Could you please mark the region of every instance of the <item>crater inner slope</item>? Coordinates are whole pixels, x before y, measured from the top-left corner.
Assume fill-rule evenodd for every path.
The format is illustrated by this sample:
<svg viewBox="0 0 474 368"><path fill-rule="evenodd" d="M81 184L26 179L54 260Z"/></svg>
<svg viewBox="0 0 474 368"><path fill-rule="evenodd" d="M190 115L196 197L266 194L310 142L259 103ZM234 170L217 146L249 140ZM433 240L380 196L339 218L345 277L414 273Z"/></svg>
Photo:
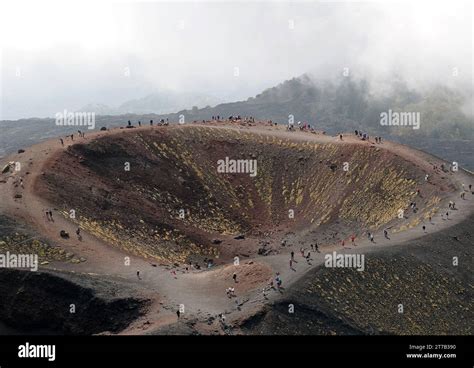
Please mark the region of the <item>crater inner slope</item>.
<svg viewBox="0 0 474 368"><path fill-rule="evenodd" d="M180 263L206 258L225 260L232 258L236 235L242 234L256 245L248 252L257 254L259 240L281 238L288 232L311 234L323 229L348 236L389 227L394 231L415 225L435 212L443 194L440 187L424 182L425 172L411 162L378 145L333 141L322 143L316 141L292 139L291 134L280 136L268 132L186 125L148 129L128 129L116 134L104 135L87 142L74 144L52 158L44 168L44 173L35 184L35 190L67 216L74 209L78 226L126 252L164 262ZM248 173L218 173L218 160L257 160L257 174L253 177ZM400 210L410 218L409 224L401 225ZM416 214L409 206L416 201Z"/></svg>

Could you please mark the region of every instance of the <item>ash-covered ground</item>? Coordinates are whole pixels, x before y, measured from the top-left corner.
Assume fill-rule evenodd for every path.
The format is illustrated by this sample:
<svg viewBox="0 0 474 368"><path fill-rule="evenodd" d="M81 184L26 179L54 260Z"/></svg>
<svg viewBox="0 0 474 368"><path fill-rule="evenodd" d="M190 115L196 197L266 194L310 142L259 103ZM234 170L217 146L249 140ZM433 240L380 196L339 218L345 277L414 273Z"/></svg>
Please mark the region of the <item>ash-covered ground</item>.
<svg viewBox="0 0 474 368"><path fill-rule="evenodd" d="M291 287L287 296L270 307L264 312L246 321L242 326L246 334L381 334L416 335L472 335L474 315L473 309L474 291L473 273L474 245L474 215L444 232L425 236L387 249L375 250L366 255L366 271L360 272L352 268L328 268L322 265L311 271ZM289 313L290 304L294 305L294 313ZM454 257L458 257L458 265L454 266L455 261ZM403 308L403 314L399 312L401 304Z"/></svg>

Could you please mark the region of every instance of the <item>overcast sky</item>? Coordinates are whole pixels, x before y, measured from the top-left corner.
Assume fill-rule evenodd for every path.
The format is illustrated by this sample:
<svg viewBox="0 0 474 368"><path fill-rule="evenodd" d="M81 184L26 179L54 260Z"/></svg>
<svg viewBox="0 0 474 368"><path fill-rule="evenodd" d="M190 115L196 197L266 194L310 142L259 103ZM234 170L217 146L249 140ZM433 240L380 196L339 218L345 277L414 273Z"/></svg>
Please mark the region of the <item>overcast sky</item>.
<svg viewBox="0 0 474 368"><path fill-rule="evenodd" d="M247 98L290 78L309 72L321 77L335 77L347 66L354 76L368 76L377 80L397 74L414 84L439 82L454 85L472 85L472 6L470 2L442 1L380 3L376 2L199 2L78 2L6 1L0 4L1 88L1 119L53 116L56 111L76 110L89 103L99 103L116 106L127 100L141 97L160 89L203 93L229 101ZM452 76L455 67L459 75Z"/></svg>

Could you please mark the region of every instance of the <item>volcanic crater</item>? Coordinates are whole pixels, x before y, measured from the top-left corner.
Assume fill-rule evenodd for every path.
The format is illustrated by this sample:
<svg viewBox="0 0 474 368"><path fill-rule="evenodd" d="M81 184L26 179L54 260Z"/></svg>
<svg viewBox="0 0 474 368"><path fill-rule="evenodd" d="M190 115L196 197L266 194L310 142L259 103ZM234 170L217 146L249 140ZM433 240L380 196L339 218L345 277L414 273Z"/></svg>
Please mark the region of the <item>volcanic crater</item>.
<svg viewBox="0 0 474 368"><path fill-rule="evenodd" d="M312 134L282 132L278 134L268 129L194 125L176 125L149 129L126 129L72 145L52 156L35 183L35 191L52 204L66 217L85 231L126 252L163 263L186 263L211 259L218 263L227 262L239 254L255 256L262 242L278 253L282 240L289 234L313 235L324 234L333 241L386 228L396 232L415 226L435 213L441 200L451 188L443 182L444 171L436 169L429 181L424 180L426 168L380 144L361 141L355 137L338 138L321 136L321 141L312 140ZM227 158L238 160L245 159L257 161L257 175L253 177L247 173L218 173L218 160ZM75 218L70 218L71 210L75 211ZM410 206L414 201L416 205L415 212Z"/></svg>

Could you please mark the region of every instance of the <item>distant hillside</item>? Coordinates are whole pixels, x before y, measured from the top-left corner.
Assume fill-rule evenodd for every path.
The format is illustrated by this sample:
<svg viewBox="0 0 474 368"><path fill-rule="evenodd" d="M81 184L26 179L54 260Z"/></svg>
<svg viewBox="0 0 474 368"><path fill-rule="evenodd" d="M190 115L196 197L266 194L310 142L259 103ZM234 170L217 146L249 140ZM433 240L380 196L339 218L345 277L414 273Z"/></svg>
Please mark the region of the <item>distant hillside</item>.
<svg viewBox="0 0 474 368"><path fill-rule="evenodd" d="M292 114L296 121L310 122L317 130L324 130L331 134L343 131L348 132L356 129L366 131L371 135L380 135L386 138L421 149L450 161L455 161L474 171L474 125L472 119L463 113L462 108L466 101L460 93L443 86L436 86L424 91L412 90L403 81L397 80L387 83L387 91L374 93L366 80L357 81L350 78L341 78L335 81L323 80L315 80L305 75L284 82L244 101L219 104L214 107L198 108L195 102L189 105L196 108L182 109L176 108L172 114L156 113L121 113L116 110L111 112L106 105L93 105L80 111L96 111L96 130L102 126L113 127L125 125L130 119L135 125L139 119L143 124L152 119L156 122L163 118L168 118L172 122L177 122L180 115L184 115L186 122L207 120L214 116L227 117L231 115L252 116L257 119L268 120L285 124L288 120L288 115ZM0 157L46 138L77 132L76 127L57 127L52 119L37 119L33 118L14 121L0 121ZM388 127L380 125L380 112L395 111L421 112L420 130L415 130L409 127ZM145 98L127 102L120 109L142 111L147 110L146 106L171 106L172 97L165 101L157 95L152 95ZM184 107L187 103L183 97Z"/></svg>
<svg viewBox="0 0 474 368"><path fill-rule="evenodd" d="M462 107L466 101L460 93L443 86L434 86L430 89L421 91L409 89L403 81L395 80L389 84L386 92L374 94L367 80L354 80L348 77L341 77L338 81L314 80L307 75L303 75L280 84L244 101L220 104L212 108L194 109L185 110L166 116L174 121L182 113L188 121L208 119L215 114L226 117L233 115L252 116L258 119L267 119L286 124L289 115L294 115L295 121L310 122L316 129L334 133L358 129L386 136L416 136L426 138L474 139L473 119L463 114ZM380 125L380 114L389 110L403 112L419 112L421 116L420 130L415 130L408 127L389 127Z"/></svg>
<svg viewBox="0 0 474 368"><path fill-rule="evenodd" d="M211 96L192 93L179 93L171 91L159 91L144 97L127 101L116 107L112 107L101 104L90 104L83 107L78 111L93 112L97 115L112 115L135 114L166 114L187 108L192 109L193 107L202 108L216 105L222 101L215 97Z"/></svg>

